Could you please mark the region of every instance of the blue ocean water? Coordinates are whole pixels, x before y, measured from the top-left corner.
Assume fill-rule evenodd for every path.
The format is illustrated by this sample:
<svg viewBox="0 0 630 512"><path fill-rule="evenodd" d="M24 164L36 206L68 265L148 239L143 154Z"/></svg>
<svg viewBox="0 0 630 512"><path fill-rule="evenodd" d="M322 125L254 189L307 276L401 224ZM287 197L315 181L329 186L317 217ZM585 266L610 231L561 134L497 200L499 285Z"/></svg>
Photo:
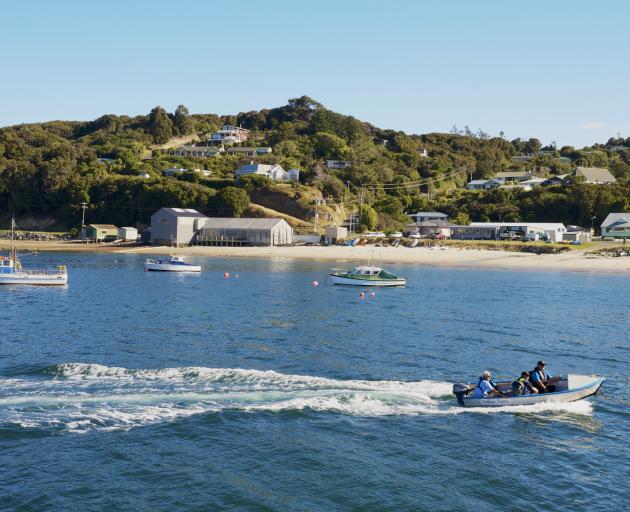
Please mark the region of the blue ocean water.
<svg viewBox="0 0 630 512"><path fill-rule="evenodd" d="M23 258L27 265L68 264L71 282L64 288L0 287L0 510L72 510L259 510L264 511L373 510L623 510L629 501L628 485L630 310L630 275L449 269L393 265L388 267L410 279L407 288L378 291L361 299L357 289L327 286L326 272L347 265L286 260L196 259L205 269L201 275L143 273L139 255L42 255ZM608 378L596 399L563 405L503 408L496 410L461 410L449 395L452 382L472 380L484 369L510 379L543 357L552 373L598 373Z"/></svg>

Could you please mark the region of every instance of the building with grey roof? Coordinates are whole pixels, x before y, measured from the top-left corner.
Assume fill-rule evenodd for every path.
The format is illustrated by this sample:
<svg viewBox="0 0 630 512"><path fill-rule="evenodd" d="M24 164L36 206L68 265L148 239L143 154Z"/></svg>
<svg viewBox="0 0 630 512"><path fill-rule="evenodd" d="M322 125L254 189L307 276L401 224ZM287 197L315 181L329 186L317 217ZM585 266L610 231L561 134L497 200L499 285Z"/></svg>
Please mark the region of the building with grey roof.
<svg viewBox="0 0 630 512"><path fill-rule="evenodd" d="M188 245L194 242L203 222L207 217L196 210L184 208L162 208L151 216L151 243L159 245Z"/></svg>
<svg viewBox="0 0 630 512"><path fill-rule="evenodd" d="M605 184L614 183L618 180L611 174L609 170L605 168L583 167L578 166L574 174L575 177L582 177L585 179L585 183L592 184Z"/></svg>
<svg viewBox="0 0 630 512"><path fill-rule="evenodd" d="M278 218L206 218L197 237L196 244L201 245L209 245L270 246L289 245L293 243L293 229L284 219Z"/></svg>
<svg viewBox="0 0 630 512"><path fill-rule="evenodd" d="M609 213L605 220L601 223L601 236L606 237L621 238L626 239L630 238L630 212L624 213Z"/></svg>

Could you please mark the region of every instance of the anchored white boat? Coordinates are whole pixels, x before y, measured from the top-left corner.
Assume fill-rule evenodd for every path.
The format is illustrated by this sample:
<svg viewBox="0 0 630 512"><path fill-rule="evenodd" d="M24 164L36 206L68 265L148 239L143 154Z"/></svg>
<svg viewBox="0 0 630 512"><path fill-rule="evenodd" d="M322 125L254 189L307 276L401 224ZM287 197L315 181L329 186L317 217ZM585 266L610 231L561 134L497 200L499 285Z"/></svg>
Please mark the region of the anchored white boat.
<svg viewBox="0 0 630 512"><path fill-rule="evenodd" d="M145 264L145 271L155 271L178 272L201 272L201 266L192 264L185 261L185 256L175 256L173 255L167 258L146 259Z"/></svg>
<svg viewBox="0 0 630 512"><path fill-rule="evenodd" d="M561 377L555 384L556 388L555 392L533 394L513 395L511 389L511 382L500 382L496 383L499 390L505 393L506 397L473 398L469 396L475 388L477 384L454 384L453 391L457 398L459 405L466 407L497 407L519 405L530 405L549 402L570 402L580 400L596 394L605 380L603 377L583 375L570 374L565 377Z"/></svg>
<svg viewBox="0 0 630 512"><path fill-rule="evenodd" d="M23 267L18 257L17 252L13 245L15 223L12 218L11 227L11 247L9 257L0 257L0 284L11 285L66 285L68 278L67 270L65 266L58 266L54 269L27 269Z"/></svg>
<svg viewBox="0 0 630 512"><path fill-rule="evenodd" d="M338 285L367 286L377 286L381 287L388 286L406 286L406 278L400 277L390 272L379 267L369 266L357 266L351 270L331 273L329 275L333 284Z"/></svg>

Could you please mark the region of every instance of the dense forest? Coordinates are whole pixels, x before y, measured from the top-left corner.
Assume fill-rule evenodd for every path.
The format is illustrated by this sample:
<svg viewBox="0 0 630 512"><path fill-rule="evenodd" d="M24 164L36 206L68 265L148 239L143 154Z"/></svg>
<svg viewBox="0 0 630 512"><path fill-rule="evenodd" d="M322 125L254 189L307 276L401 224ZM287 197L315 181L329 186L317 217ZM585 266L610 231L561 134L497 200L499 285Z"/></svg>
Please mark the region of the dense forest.
<svg viewBox="0 0 630 512"><path fill-rule="evenodd" d="M290 187L293 192L286 194L287 211L309 221L314 213L303 200L301 205L289 204L297 198L322 197L344 209L344 214L360 208L361 222L366 228L395 229L406 221L405 212L439 209L463 224L471 220L529 220L554 221L590 226L594 216L600 223L609 211L630 210L630 138L614 140L584 148L545 146L536 139L507 141L502 134L493 137L481 130L452 128L451 132L414 135L379 128L346 115L335 113L308 97L292 99L285 106L227 116L190 114L184 105L171 114L157 106L148 115L134 117L106 115L89 122L57 121L0 128L0 223L5 227L11 214L24 223L59 229L75 229L81 225L81 203L88 203L88 221L141 226L148 224L150 215L161 206L190 207L211 215L240 215L266 191L279 193ZM224 124L234 124L252 131L247 146L271 146L273 153L255 158L258 163L278 163L286 169L300 168L300 184L278 186L266 179L234 180L234 171L251 158L223 155L211 158L184 158L170 155L164 145L176 137L194 137L198 144ZM488 178L503 170L537 169L552 175L572 173L576 166L607 167L617 179L616 185L587 185L577 179L566 185L520 190L469 191L463 188L468 179ZM193 171L177 177L164 177L161 171L170 167L212 170L209 179ZM327 169L326 159L350 161L345 169ZM528 161L513 161L514 155L531 155Z"/></svg>

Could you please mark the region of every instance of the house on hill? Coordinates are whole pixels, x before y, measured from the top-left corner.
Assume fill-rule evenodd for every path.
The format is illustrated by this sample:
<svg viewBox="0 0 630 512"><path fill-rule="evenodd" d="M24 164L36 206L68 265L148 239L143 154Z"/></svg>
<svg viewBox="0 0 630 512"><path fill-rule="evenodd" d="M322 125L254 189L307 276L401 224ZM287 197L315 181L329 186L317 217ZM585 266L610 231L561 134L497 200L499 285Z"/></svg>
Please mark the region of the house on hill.
<svg viewBox="0 0 630 512"><path fill-rule="evenodd" d="M469 182L466 186L467 189L472 190L490 190L498 187L502 185L502 183L493 179L487 180L482 179L478 180L473 180Z"/></svg>
<svg viewBox="0 0 630 512"><path fill-rule="evenodd" d="M247 164L249 165L244 165L235 171L235 176L238 178L248 175L256 175L263 176L277 182L299 182L299 169L292 169L286 172L279 164Z"/></svg>
<svg viewBox="0 0 630 512"><path fill-rule="evenodd" d="M177 156L192 158L208 158L213 157L225 151L223 146L207 147L209 146L183 145L169 151L169 154Z"/></svg>
<svg viewBox="0 0 630 512"><path fill-rule="evenodd" d="M219 130L211 134L209 141L214 145L241 143L245 141L249 138L249 130L231 125L225 125Z"/></svg>
<svg viewBox="0 0 630 512"><path fill-rule="evenodd" d="M610 237L628 239L630 238L630 212L625 213L610 213L602 223L601 226L601 237Z"/></svg>
<svg viewBox="0 0 630 512"><path fill-rule="evenodd" d="M578 166L575 171L574 174L575 177L582 177L585 179L585 183L590 184L605 184L614 183L618 180L611 174L609 170L605 168L583 167Z"/></svg>
<svg viewBox="0 0 630 512"><path fill-rule="evenodd" d="M253 157L260 156L272 153L272 147L253 147L233 146L235 147L230 147L225 151L229 155L238 155L242 156Z"/></svg>

